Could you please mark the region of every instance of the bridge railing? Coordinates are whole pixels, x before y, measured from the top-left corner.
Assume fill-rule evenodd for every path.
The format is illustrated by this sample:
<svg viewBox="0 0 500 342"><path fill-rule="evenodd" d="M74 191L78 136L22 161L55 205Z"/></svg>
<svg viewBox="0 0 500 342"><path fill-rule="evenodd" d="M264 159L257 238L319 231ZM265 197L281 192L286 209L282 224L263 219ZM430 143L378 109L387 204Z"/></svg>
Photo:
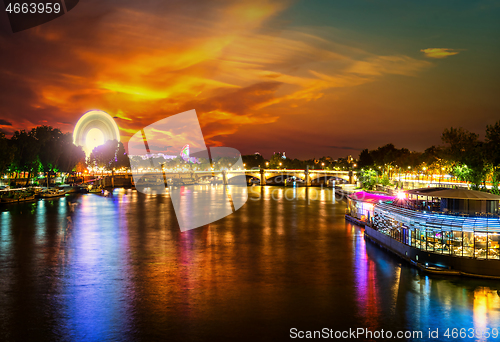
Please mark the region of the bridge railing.
<svg viewBox="0 0 500 342"><path fill-rule="evenodd" d="M279 173L283 172L296 173L303 173L307 170L303 169L261 169L265 172L269 172ZM327 170L311 169L307 172L311 173L330 173L345 174L349 174L350 171L336 170ZM260 169L246 169L243 171L248 172L260 172ZM352 171L354 175L355 173L356 175L356 171Z"/></svg>

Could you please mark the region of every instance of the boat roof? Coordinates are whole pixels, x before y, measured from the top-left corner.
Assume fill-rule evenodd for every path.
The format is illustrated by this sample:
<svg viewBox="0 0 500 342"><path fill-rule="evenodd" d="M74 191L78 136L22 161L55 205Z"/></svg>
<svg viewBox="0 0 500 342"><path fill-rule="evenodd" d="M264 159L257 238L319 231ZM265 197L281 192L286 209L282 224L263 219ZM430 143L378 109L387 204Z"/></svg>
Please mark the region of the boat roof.
<svg viewBox="0 0 500 342"><path fill-rule="evenodd" d="M445 198L458 199L486 200L500 200L500 196L485 192L460 188L455 189L447 188L434 188L426 188L414 189L405 191L407 194L424 196Z"/></svg>
<svg viewBox="0 0 500 342"><path fill-rule="evenodd" d="M349 198L353 200L365 202L378 203L381 201L391 201L393 200L397 197L386 194L378 193L362 191L358 191L349 195Z"/></svg>

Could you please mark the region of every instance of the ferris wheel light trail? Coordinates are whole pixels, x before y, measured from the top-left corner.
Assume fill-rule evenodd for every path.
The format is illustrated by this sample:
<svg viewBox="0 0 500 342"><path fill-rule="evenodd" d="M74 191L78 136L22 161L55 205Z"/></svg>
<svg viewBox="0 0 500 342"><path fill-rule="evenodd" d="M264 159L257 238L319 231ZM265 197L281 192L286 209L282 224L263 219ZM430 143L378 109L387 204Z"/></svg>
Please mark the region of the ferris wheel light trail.
<svg viewBox="0 0 500 342"><path fill-rule="evenodd" d="M87 156L89 156L94 148L103 144L110 140L120 140L119 130L113 118L105 112L96 110L93 110L86 113L80 118L75 127L73 134L73 141L75 145L82 146Z"/></svg>

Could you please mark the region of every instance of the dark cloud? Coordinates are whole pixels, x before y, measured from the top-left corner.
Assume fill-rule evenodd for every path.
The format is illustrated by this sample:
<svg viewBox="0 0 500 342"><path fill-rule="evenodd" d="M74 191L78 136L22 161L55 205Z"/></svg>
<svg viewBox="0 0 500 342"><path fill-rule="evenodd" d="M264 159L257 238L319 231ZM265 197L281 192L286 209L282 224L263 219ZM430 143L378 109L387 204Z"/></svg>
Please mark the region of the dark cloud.
<svg viewBox="0 0 500 342"><path fill-rule="evenodd" d="M496 122L498 114L498 66L485 63L484 70L461 80L450 74L439 74L439 64L434 63L436 72L417 74L417 70L428 70L429 63L405 55L398 46L381 45L382 57L363 50L365 43L369 50L379 42L351 39L340 29L331 32L326 28L304 27L273 18L287 6L275 5L282 0L154 1L116 0L84 0L68 14L35 28L14 34L0 28L0 109L3 132L30 128L43 123L69 132L83 113L97 108L115 116L123 142L141 128L169 116L193 109L197 111L207 145L221 145L237 147L251 154L256 150L268 154L280 150L302 158L331 154L343 155L391 142L412 148L411 144L425 147L439 142L440 131L452 122L469 128ZM473 55L472 51L448 60L465 63L465 57ZM455 76L468 64L455 64ZM405 79L399 75L419 76ZM351 142L361 147L345 146Z"/></svg>
<svg viewBox="0 0 500 342"><path fill-rule="evenodd" d="M8 121L1 119L0 120L0 126L12 126L12 123Z"/></svg>

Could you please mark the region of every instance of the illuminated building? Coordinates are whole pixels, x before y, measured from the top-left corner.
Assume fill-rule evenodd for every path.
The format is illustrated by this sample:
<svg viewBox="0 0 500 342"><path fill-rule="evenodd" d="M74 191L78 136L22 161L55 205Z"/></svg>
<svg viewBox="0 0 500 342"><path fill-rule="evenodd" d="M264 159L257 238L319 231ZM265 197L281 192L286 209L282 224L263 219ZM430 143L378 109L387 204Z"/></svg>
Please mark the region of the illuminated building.
<svg viewBox="0 0 500 342"><path fill-rule="evenodd" d="M181 150L180 155L183 160L190 163L198 163L198 161L196 157L190 157L190 155L189 144L186 144Z"/></svg>

